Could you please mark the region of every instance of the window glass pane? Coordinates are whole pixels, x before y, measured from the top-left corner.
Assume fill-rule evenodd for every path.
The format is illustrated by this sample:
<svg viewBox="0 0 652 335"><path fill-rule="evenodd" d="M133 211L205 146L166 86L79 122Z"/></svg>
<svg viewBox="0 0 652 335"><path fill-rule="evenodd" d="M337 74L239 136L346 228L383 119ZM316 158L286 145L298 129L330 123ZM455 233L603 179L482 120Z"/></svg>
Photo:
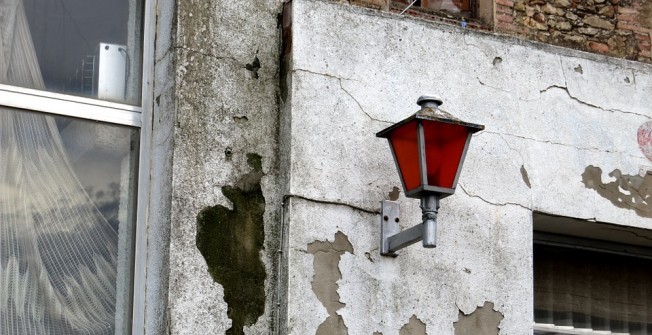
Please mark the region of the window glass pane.
<svg viewBox="0 0 652 335"><path fill-rule="evenodd" d="M141 75L141 34L142 0L0 0L0 50L2 54L0 61L0 79L1 83L132 104L140 104Z"/></svg>
<svg viewBox="0 0 652 335"><path fill-rule="evenodd" d="M534 244L534 304L535 322L540 325L549 325L558 331L535 331L535 334L575 334L578 330L591 334L614 332L619 334L644 335L652 334L652 260L630 256L596 251L580 250L571 248L547 246Z"/></svg>
<svg viewBox="0 0 652 335"><path fill-rule="evenodd" d="M130 128L0 108L0 334L124 334L128 332L131 310L131 292L135 198L138 140L138 130Z"/></svg>

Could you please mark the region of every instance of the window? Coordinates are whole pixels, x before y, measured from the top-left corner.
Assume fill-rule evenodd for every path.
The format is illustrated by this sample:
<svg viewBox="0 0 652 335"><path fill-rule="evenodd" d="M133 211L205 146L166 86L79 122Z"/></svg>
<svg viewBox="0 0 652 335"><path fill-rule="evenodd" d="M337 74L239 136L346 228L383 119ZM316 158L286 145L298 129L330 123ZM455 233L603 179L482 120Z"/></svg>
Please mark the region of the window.
<svg viewBox="0 0 652 335"><path fill-rule="evenodd" d="M475 27L485 29L493 23L493 0L391 0L392 11L401 12L409 8L410 14L424 17L432 19L438 19L445 22L454 23L459 23L463 18L467 20L470 27Z"/></svg>
<svg viewBox="0 0 652 335"><path fill-rule="evenodd" d="M147 114L148 86L142 84L148 76L146 59L151 50L143 40L149 30L144 23L150 9L140 0L0 0L0 334L126 334L142 322L144 271L134 271L134 264L143 264L144 214L138 208L146 188L148 133L142 126Z"/></svg>
<svg viewBox="0 0 652 335"><path fill-rule="evenodd" d="M556 220L562 222L553 227L535 223L535 228L542 227L548 231L535 231L533 259L534 265L534 304L535 334L545 335L562 334L620 334L643 335L652 334L652 248L650 248L649 231L643 229L629 228L562 218L548 218L546 220ZM591 238L578 237L578 233L582 235L592 235ZM561 230L575 235L560 235ZM610 240L597 240L598 236L606 237Z"/></svg>

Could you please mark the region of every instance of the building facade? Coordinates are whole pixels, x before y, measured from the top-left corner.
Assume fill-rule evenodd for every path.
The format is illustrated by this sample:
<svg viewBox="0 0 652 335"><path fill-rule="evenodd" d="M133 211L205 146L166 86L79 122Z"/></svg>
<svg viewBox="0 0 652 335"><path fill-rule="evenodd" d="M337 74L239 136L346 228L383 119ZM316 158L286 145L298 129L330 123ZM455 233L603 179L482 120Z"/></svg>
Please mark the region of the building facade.
<svg viewBox="0 0 652 335"><path fill-rule="evenodd" d="M129 39L110 43L129 62L120 63L122 86L94 97L108 104L70 98L71 102L114 109L86 114L17 103L13 93L41 97L39 83L19 83L20 76L1 77L0 103L8 109L32 110L42 114L93 120L131 129L118 135L57 121L49 126L61 133L66 162L99 162L82 144L95 138L93 149L126 138L115 164L119 197L112 222L104 212L91 227L115 224L110 251L89 251L101 254L113 253L116 287L106 332L144 334L482 334L652 334L652 290L648 265L652 235L652 68L650 64L651 15L649 0L350 1L161 1L129 2L126 19ZM455 194L441 201L436 249L426 249L417 244L401 250L396 258L379 255L380 200L398 201L403 230L422 222L418 200L405 197L389 146L374 134L418 111L417 97L434 93L443 99L442 109L463 120L485 125L485 130L473 136ZM73 167L60 170L90 194L84 179L97 180L103 176L85 176ZM82 313L75 323L55 313L50 317L78 331L89 317ZM35 54L40 55L38 38L33 37ZM4 185L15 185L13 180L3 176ZM22 306L9 298L6 306ZM0 0L6 7L19 1ZM8 177L13 163L3 166Z"/></svg>

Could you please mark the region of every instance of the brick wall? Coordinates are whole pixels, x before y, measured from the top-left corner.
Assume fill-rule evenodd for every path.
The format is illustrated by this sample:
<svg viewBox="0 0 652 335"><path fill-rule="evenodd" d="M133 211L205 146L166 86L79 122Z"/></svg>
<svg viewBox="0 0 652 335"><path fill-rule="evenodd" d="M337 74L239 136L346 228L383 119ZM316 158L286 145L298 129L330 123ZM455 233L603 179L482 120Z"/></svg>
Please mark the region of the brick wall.
<svg viewBox="0 0 652 335"><path fill-rule="evenodd" d="M652 49L652 0L479 0L474 1L491 9L491 1L493 1L494 8L493 19L484 17L480 20L466 17L469 29L493 30L501 33L514 35L543 42L606 55L649 63L652 63L651 53ZM456 24L461 20L460 14L445 12L438 13L427 8L415 6L404 14ZM411 0L340 0L363 6L400 12L412 2ZM462 3L462 0L451 0L455 3Z"/></svg>
<svg viewBox="0 0 652 335"><path fill-rule="evenodd" d="M495 0L494 29L499 32L524 36L543 42L607 55L651 63L652 17L652 1L646 0Z"/></svg>

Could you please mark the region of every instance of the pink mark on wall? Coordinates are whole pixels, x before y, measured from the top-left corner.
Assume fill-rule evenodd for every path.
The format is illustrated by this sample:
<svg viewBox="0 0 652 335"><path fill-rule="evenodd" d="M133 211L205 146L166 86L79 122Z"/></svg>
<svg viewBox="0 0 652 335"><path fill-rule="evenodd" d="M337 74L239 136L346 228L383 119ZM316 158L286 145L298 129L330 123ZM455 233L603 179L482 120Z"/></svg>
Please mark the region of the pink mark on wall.
<svg viewBox="0 0 652 335"><path fill-rule="evenodd" d="M647 158L652 162L652 121L649 121L642 124L639 128L637 133L637 137L640 149Z"/></svg>

